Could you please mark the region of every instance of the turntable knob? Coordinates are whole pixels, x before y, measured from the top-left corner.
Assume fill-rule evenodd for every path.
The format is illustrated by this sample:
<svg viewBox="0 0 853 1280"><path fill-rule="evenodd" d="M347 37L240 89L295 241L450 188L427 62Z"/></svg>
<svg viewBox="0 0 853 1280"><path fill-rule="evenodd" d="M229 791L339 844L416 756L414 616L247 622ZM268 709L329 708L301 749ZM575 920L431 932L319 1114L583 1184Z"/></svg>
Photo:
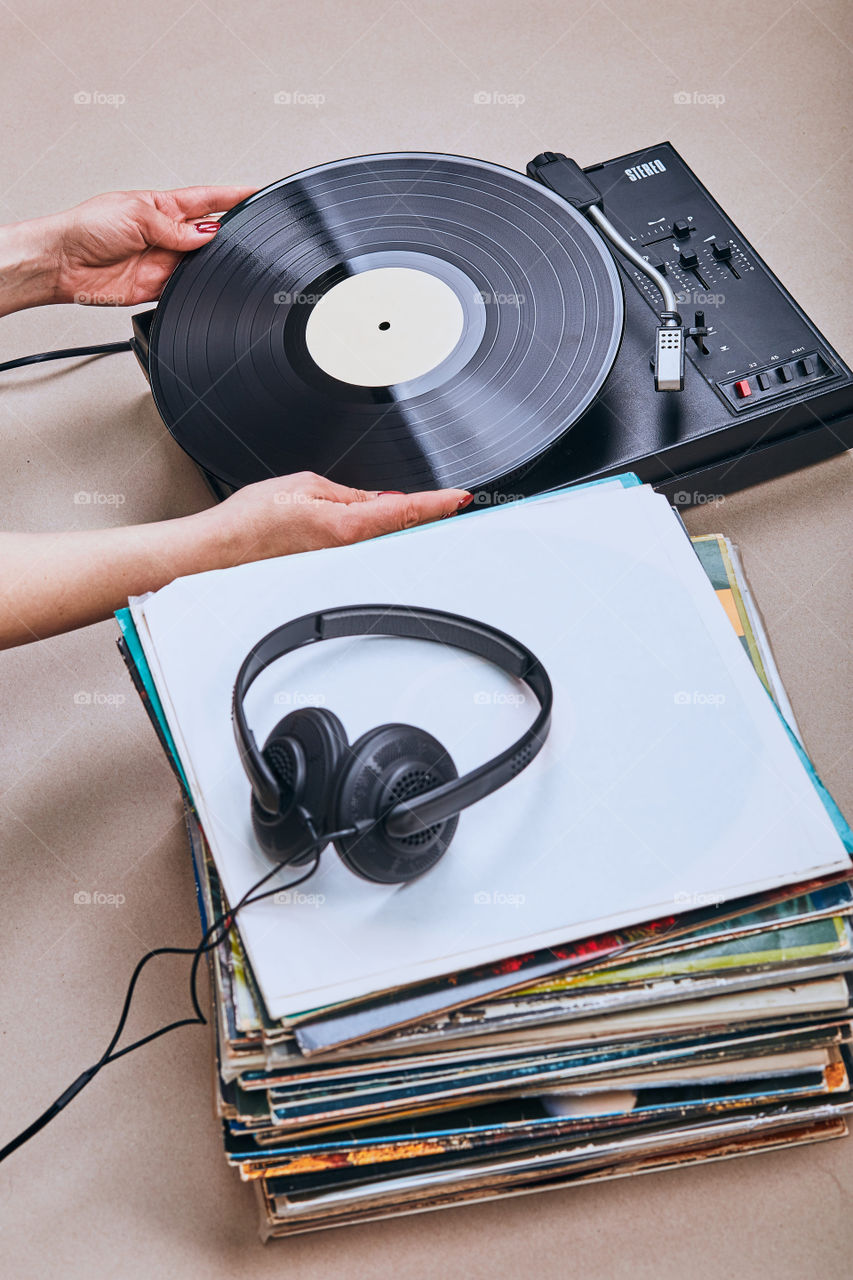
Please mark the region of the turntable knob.
<svg viewBox="0 0 853 1280"><path fill-rule="evenodd" d="M698 263L698 258L696 252L691 250L683 250L680 254L679 260L682 267L686 269L691 269L696 267Z"/></svg>
<svg viewBox="0 0 853 1280"><path fill-rule="evenodd" d="M689 238L691 229L689 223L682 218L673 222L673 234L679 239L685 239Z"/></svg>
<svg viewBox="0 0 853 1280"><path fill-rule="evenodd" d="M727 242L718 240L714 240L712 246L712 251L715 258L719 260L725 260L730 258L732 254L731 245Z"/></svg>

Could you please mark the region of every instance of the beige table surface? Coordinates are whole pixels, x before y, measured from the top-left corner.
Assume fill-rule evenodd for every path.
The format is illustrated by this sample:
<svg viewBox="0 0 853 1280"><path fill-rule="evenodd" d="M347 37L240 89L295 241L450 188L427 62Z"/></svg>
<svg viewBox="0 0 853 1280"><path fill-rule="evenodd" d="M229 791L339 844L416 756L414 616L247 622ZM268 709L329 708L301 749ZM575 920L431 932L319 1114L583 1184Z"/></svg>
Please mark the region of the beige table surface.
<svg viewBox="0 0 853 1280"><path fill-rule="evenodd" d="M464 152L520 168L541 148L563 149L587 164L670 138L841 352L852 357L849 90L853 65L853 12L843 1L676 4L583 0L534 4L316 0L312 3L2 0L2 219L10 221L63 207L104 189L223 182L265 184L302 167L350 154L401 148ZM831 1278L849 1275L853 1237L851 1141L261 1245L252 1195L226 1168L212 1110L208 1032L187 1028L110 1068L51 1127L0 1168L1 1270L8 1276L232 1277L621 1276ZM198 924L176 788L115 650L115 625L108 623L2 655L2 1003L0 1139L34 1117L100 1050L112 1030L132 965L149 945L194 942ZM148 520L185 513L208 502L202 481L163 428L131 355L4 376L0 385L4 524L34 531ZM847 455L690 513L691 531L722 531L738 541L815 764L851 816L851 457ZM0 357L128 335L127 312L55 307L2 320ZM141 1032L184 1009L184 963L168 961L143 984L132 1026ZM122 906L75 905L80 890L125 896ZM118 495L118 501L81 505L80 492Z"/></svg>

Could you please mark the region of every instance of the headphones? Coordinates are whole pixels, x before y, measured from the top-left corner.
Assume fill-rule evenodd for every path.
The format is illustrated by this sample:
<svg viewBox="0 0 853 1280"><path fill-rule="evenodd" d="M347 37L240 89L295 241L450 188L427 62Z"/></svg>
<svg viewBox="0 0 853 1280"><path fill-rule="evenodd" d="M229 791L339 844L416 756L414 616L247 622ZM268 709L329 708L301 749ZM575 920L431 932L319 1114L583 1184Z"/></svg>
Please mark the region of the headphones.
<svg viewBox="0 0 853 1280"><path fill-rule="evenodd" d="M232 719L241 761L252 786L251 810L254 833L263 852L283 865L301 865L316 857L331 839L345 866L364 879L389 885L409 882L432 868L446 852L456 830L459 812L505 785L533 760L545 742L550 726L553 692L545 667L526 647L503 632L466 617L436 610L390 605L367 605L332 609L303 616L274 629L254 646L240 667L233 690ZM245 696L259 673L279 658L316 641L361 635L378 635L435 641L474 654L527 684L539 702L539 714L523 736L497 756L460 778L450 755L438 740L420 728L395 722L370 730L351 745L341 722L328 708L303 707L279 720L260 751L245 716Z"/></svg>

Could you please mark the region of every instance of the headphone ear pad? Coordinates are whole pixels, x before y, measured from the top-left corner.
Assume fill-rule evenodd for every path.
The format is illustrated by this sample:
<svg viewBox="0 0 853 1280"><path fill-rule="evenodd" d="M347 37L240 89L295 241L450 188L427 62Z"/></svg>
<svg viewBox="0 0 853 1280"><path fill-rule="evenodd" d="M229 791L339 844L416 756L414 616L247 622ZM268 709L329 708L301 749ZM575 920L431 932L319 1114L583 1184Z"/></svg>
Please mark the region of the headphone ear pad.
<svg viewBox="0 0 853 1280"><path fill-rule="evenodd" d="M397 803L456 779L458 774L452 758L440 742L425 731L406 724L388 724L368 732L349 747L342 766L335 795L334 826L342 829L377 820ZM381 821L366 831L336 840L334 846L347 867L366 880L388 884L405 883L425 873L438 862L451 842L458 823L458 814L401 839L390 837Z"/></svg>
<svg viewBox="0 0 853 1280"><path fill-rule="evenodd" d="M304 853L305 846L318 834L328 829L330 798L341 760L348 745L347 735L338 717L327 708L305 707L292 712L276 724L263 746L262 755L281 785L281 804L277 814L268 814L252 796L252 817L255 834L261 847L270 857L289 865L301 865L313 859L323 846L314 846Z"/></svg>

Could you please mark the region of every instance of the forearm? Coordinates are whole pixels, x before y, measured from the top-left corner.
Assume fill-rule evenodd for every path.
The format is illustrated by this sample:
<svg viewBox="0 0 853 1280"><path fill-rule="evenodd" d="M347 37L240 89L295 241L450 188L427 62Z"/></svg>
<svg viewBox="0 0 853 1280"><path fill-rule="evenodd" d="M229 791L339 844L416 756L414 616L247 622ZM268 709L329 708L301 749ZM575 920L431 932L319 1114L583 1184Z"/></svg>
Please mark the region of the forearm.
<svg viewBox="0 0 853 1280"><path fill-rule="evenodd" d="M12 225L0 226L0 316L32 307L64 300L59 296L58 253L58 232L54 219L46 217Z"/></svg>
<svg viewBox="0 0 853 1280"><path fill-rule="evenodd" d="M0 649L36 640L107 618L131 596L157 590L178 577L265 558L345 545L457 514L473 501L472 493L457 488L409 494L363 492L308 472L261 481L239 490L218 505L191 516L147 525L87 532L18 534L0 532Z"/></svg>
<svg viewBox="0 0 853 1280"><path fill-rule="evenodd" d="M0 532L0 649L22 644L105 619L134 595L158 589L179 576L221 567L234 560L234 552L227 543L211 510L191 516L147 525L83 532L21 534Z"/></svg>

